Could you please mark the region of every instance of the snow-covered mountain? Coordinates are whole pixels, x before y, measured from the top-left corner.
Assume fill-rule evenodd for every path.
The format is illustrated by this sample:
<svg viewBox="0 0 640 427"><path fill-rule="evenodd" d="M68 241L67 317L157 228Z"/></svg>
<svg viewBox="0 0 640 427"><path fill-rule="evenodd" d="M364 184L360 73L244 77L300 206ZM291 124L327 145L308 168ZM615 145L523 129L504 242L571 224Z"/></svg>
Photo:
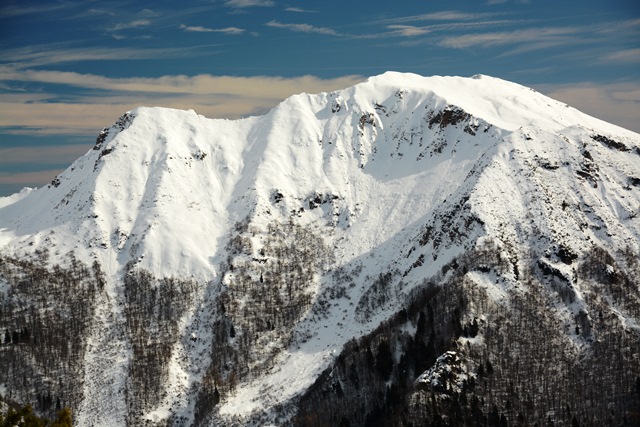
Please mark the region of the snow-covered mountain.
<svg viewBox="0 0 640 427"><path fill-rule="evenodd" d="M587 423L607 420L593 408L612 408L614 422L639 415L629 410L637 380L640 400L640 262L640 135L598 120L523 86L483 75L468 78L386 73L339 92L294 95L263 116L232 121L208 119L190 111L139 107L100 132L94 147L45 187L0 199L0 263L2 397L37 404L44 413L59 405L72 405L77 425L363 425L372 417L399 424L397 412L414 420L435 421L434 406L446 422L456 422L446 410L464 394L469 409L472 395L483 399L475 408L486 417L501 415L514 424L519 416L562 424L567 416ZM540 375L585 373L587 361L593 368L584 383L567 379L552 402L546 380L523 380L521 365L538 366ZM576 389L599 383L612 394L602 405L576 404ZM518 339L539 343L551 353L525 361L532 352ZM598 364L604 354L619 354L620 362L611 372ZM484 380L489 360L493 377Z"/></svg>

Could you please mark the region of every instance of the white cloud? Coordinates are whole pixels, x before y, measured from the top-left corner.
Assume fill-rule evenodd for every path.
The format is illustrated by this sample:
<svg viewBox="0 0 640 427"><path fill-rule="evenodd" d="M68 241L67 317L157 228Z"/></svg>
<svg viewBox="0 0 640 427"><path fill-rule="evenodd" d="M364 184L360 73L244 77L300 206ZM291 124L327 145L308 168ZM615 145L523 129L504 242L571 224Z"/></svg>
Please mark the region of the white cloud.
<svg viewBox="0 0 640 427"><path fill-rule="evenodd" d="M640 133L640 83L631 82L604 84L586 83L536 85L535 88L546 95L565 103L583 112L603 120L613 123L630 130Z"/></svg>
<svg viewBox="0 0 640 427"><path fill-rule="evenodd" d="M138 19L129 22L117 24L110 28L109 27L109 31L120 31L126 29L130 29L134 28L145 27L151 24L151 21L147 19Z"/></svg>
<svg viewBox="0 0 640 427"><path fill-rule="evenodd" d="M75 7L77 5L72 2L66 2L58 3L45 4L36 6L28 6L24 7L13 5L3 5L0 9L0 18L7 18L11 17L35 14L45 14L66 9Z"/></svg>
<svg viewBox="0 0 640 427"><path fill-rule="evenodd" d="M494 17L498 15L502 15L502 13L471 13L455 11L441 11L438 12L416 15L394 18L381 21L383 23L389 23L387 24L420 21L472 21Z"/></svg>
<svg viewBox="0 0 640 427"><path fill-rule="evenodd" d="M153 17L157 17L160 15L153 10L146 8L142 10L139 13L140 16Z"/></svg>
<svg viewBox="0 0 640 427"><path fill-rule="evenodd" d="M178 27L181 29L188 32L214 32L215 30L213 29L200 26L188 26L184 24L182 24Z"/></svg>
<svg viewBox="0 0 640 427"><path fill-rule="evenodd" d="M233 27L229 27L218 29L209 28L200 26L189 26L182 24L179 28L185 31L190 32L211 32L229 34L234 35L238 35L243 34L246 30L241 28Z"/></svg>
<svg viewBox="0 0 640 427"><path fill-rule="evenodd" d="M533 28L521 30L497 32L468 34L444 37L440 40L439 44L446 47L461 49L473 47L488 47L506 45L530 42L545 43L542 46L546 47L559 44L564 44L574 39L566 37L574 35L580 31L572 27L550 27L546 28Z"/></svg>
<svg viewBox="0 0 640 427"><path fill-rule="evenodd" d="M289 24L281 23L275 20L272 20L264 25L271 27L287 29L294 32L309 33L314 33L328 35L339 35L336 31L330 28L324 27L317 27L312 25L306 24L295 24L291 23Z"/></svg>
<svg viewBox="0 0 640 427"><path fill-rule="evenodd" d="M104 15L115 16L115 12L114 14L112 11L101 9L92 8L88 10L87 9L87 13L100 15Z"/></svg>
<svg viewBox="0 0 640 427"><path fill-rule="evenodd" d="M187 57L195 55L200 47L196 46L189 49L181 48L161 48L157 49L149 48L144 49L128 48L113 48L101 47L83 48L71 47L67 44L60 43L48 45L36 45L23 48L0 50L0 63L9 64L13 67L22 69L69 62L96 60L120 60Z"/></svg>
<svg viewBox="0 0 640 427"><path fill-rule="evenodd" d="M434 34L450 32L475 30L490 27L496 27L506 25L513 25L525 22L521 20L486 20L484 21L468 21L446 22L421 26L409 25L396 23L386 25L386 29L391 31L368 34L351 35L350 38L361 39L373 39L402 36L403 37L414 37L432 33ZM414 19L403 18L392 20L378 21L387 23L394 22L407 22Z"/></svg>
<svg viewBox="0 0 640 427"><path fill-rule="evenodd" d="M419 27L407 25L388 25L387 28L393 31L390 35L399 35L407 37L411 37L423 35L432 31L425 27Z"/></svg>
<svg viewBox="0 0 640 427"><path fill-rule="evenodd" d="M286 11L300 13L318 13L318 11L312 10L306 10L301 8L295 7L288 7L284 10Z"/></svg>

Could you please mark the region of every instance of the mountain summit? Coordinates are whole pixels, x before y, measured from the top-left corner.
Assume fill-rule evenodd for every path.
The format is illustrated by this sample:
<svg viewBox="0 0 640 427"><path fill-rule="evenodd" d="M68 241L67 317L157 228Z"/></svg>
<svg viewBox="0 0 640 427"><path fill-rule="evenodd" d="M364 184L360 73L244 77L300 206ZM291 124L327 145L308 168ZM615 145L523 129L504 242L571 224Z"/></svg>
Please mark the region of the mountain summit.
<svg viewBox="0 0 640 427"><path fill-rule="evenodd" d="M94 147L45 187L0 199L0 322L3 398L32 404L43 414L70 404L79 425L360 425L422 423L473 424L477 422L581 423L638 422L640 402L640 255L640 135L589 116L525 87L492 77L431 77L389 72L339 92L293 95L265 115L232 121L208 119L190 111L141 107L127 113L99 134Z"/></svg>

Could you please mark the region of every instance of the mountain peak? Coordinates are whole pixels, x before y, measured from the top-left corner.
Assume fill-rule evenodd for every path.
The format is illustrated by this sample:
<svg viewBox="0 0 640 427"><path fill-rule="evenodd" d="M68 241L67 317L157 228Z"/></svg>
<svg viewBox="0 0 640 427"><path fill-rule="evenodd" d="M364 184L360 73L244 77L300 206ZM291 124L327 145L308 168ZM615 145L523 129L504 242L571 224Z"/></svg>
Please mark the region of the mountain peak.
<svg viewBox="0 0 640 427"><path fill-rule="evenodd" d="M195 215L207 224L216 215L215 222L238 221L255 210L254 202L247 202L246 191L253 191L258 200L269 200L274 190L301 201L315 192L346 197L343 209L352 210L361 202L353 184L370 187L372 182L386 182L436 174L454 164L464 165L458 172L465 174L500 141L515 141L520 133L525 140L537 135L544 139L578 133L601 136L632 148L635 134L597 120L525 87L496 78L429 77L409 73L387 72L350 88L330 93L294 95L265 115L236 121L208 119L194 112L154 107L139 107L128 112L100 133L93 148L52 182L48 189L42 189L5 208L6 221L27 235L47 227L69 227L76 233L83 229L85 243L92 253L95 247L123 250L118 234L134 235L147 241L155 224L170 223L177 214L187 219ZM454 189L434 188L421 192L431 206ZM162 256L146 258L170 270L178 268ZM200 241L198 230L210 228L191 219L194 243ZM215 245L196 244L191 249L183 248L184 253L203 252L196 247L204 246L215 252ZM158 246L143 251L141 241L136 241L134 252L158 253ZM24 236L17 247L28 248L32 241ZM57 213L51 218L39 218L48 208ZM446 180L454 183L465 176Z"/></svg>

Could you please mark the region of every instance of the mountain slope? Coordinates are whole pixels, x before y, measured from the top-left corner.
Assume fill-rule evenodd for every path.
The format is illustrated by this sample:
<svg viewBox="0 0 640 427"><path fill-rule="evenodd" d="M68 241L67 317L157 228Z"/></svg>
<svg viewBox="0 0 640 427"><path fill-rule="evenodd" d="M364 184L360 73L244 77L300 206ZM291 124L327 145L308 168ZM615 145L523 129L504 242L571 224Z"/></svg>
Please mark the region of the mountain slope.
<svg viewBox="0 0 640 427"><path fill-rule="evenodd" d="M126 114L99 135L94 147L46 187L0 201L3 311L1 325L11 337L1 353L7 362L29 355L24 364L7 372L3 383L17 400L42 402L51 394L74 405L79 425L139 425L146 422L184 424L304 422L305 395L322 386L323 373L341 359L352 358L362 379L364 362L352 350L354 340L372 340L368 352L382 358L379 342L394 342L416 327L433 298L444 298L445 309L429 323L437 351L406 374L416 379L456 360L469 379L479 363L473 352L495 353L489 343L494 317L528 313L521 301L537 301L540 315L574 357L583 357L598 344L596 312L610 314L618 323L602 326L609 336L630 334L628 349L638 349L640 221L640 136L591 117L522 86L486 76L428 77L388 72L341 92L292 96L264 116L234 121L207 119L193 112L141 107ZM453 358L434 359L466 341L461 330L442 325L475 320L483 338ZM47 323L77 342L72 352L44 337ZM390 344L394 376L404 355L417 354L410 345ZM483 290L482 307L451 302L469 299L469 286ZM419 300L421 308L401 322L397 315ZM381 323L398 327L395 335L380 337ZM418 391L406 390L400 402L421 398ZM55 385L55 375L67 378L72 386ZM66 325L82 314L71 335ZM18 381L27 371L31 379L28 387ZM56 264L69 278L59 282ZM32 356L44 346L47 359ZM344 413L345 420L358 424L355 415ZM426 345L429 336L411 338ZM361 413L375 413L375 404ZM630 399L624 392L613 399Z"/></svg>

